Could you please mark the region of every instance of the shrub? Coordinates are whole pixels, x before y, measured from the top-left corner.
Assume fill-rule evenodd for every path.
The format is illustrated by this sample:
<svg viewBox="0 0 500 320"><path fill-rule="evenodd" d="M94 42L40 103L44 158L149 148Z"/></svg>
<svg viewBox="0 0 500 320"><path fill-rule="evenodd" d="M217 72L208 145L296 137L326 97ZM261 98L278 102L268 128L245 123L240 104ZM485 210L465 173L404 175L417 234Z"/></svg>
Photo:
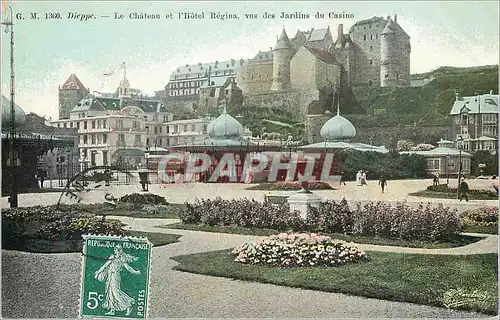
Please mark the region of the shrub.
<svg viewBox="0 0 500 320"><path fill-rule="evenodd" d="M297 181L281 181L269 185L269 190L300 190L302 189L301 182ZM330 185L329 183L321 181L310 181L308 187L311 190L328 190L333 189Z"/></svg>
<svg viewBox="0 0 500 320"><path fill-rule="evenodd" d="M327 201L320 204L319 208L311 208L310 216L319 216L320 220L308 219L308 227L322 232L341 233L413 240L438 240L445 239L461 231L461 223L457 210L451 210L440 204L434 207L429 204L415 208L411 208L405 203L398 203L394 206L380 202L369 202L363 206L358 203L353 211L349 207L347 202L344 198L341 202ZM311 225L316 221L317 225Z"/></svg>
<svg viewBox="0 0 500 320"><path fill-rule="evenodd" d="M498 224L498 208L493 206L487 207L482 207L467 211L462 214L462 221L464 225L490 226L496 227Z"/></svg>
<svg viewBox="0 0 500 320"><path fill-rule="evenodd" d="M89 234L118 235L123 235L125 234L120 221L114 220L103 220L100 218L69 218L67 217L48 224L38 230L34 236L41 239L56 241L61 240L78 240L82 239L82 235Z"/></svg>
<svg viewBox="0 0 500 320"><path fill-rule="evenodd" d="M149 205L168 205L168 203L164 197L158 195L147 193L133 193L124 196L120 198L120 202L132 203L136 206Z"/></svg>
<svg viewBox="0 0 500 320"><path fill-rule="evenodd" d="M275 205L267 203L261 203L254 200L243 199L235 200L224 200L219 197L214 200L206 199L197 200L191 204L186 202L186 206L179 212L179 216L182 222L188 224L204 224L214 226L226 226L231 225L243 227L268 228L277 230L294 229L298 228L301 224L300 216L298 212L290 213L288 204L279 205Z"/></svg>
<svg viewBox="0 0 500 320"><path fill-rule="evenodd" d="M236 257L234 261L247 264L257 264L284 267L337 266L367 260L367 255L359 249L351 246L339 240L332 240L330 237L316 234L291 234L284 233L272 236L266 239L250 243L246 243L234 249L231 254Z"/></svg>

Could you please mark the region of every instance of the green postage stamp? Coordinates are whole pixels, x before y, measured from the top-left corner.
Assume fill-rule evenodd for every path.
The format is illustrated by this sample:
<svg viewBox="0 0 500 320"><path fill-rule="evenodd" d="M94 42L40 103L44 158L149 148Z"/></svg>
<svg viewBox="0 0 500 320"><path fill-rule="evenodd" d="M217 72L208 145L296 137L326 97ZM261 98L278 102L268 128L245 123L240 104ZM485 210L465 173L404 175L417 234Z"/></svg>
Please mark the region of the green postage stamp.
<svg viewBox="0 0 500 320"><path fill-rule="evenodd" d="M145 238L109 236L85 235L84 239L80 303L80 317L119 318L126 318L143 319L148 317L148 302L152 244Z"/></svg>

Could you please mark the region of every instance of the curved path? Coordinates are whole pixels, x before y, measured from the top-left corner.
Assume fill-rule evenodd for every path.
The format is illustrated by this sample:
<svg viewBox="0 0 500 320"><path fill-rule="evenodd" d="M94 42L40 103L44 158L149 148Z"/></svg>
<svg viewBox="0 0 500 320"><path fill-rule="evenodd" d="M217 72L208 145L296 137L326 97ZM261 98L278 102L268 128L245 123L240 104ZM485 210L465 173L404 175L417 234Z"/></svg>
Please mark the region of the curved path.
<svg viewBox="0 0 500 320"><path fill-rule="evenodd" d="M240 281L181 272L172 270L177 263L169 258L179 255L226 249L236 246L259 237L156 228L156 226L178 221L172 219L142 219L118 217L132 229L145 231L170 233L182 235L180 242L153 249L150 317L186 318L383 318L492 318L485 315L406 303L388 301L264 284ZM11 251L2 251L2 317L23 318L76 317L78 312L81 254L34 254Z"/></svg>

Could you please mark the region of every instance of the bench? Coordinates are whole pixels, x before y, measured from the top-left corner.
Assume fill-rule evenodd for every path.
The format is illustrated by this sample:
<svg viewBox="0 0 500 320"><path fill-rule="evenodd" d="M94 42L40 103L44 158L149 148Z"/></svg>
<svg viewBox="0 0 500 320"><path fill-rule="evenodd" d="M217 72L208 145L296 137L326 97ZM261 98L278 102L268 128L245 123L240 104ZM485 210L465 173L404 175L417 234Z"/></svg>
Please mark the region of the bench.
<svg viewBox="0 0 500 320"><path fill-rule="evenodd" d="M279 195L266 195L264 201L265 203L276 204L282 204L286 203L289 196Z"/></svg>

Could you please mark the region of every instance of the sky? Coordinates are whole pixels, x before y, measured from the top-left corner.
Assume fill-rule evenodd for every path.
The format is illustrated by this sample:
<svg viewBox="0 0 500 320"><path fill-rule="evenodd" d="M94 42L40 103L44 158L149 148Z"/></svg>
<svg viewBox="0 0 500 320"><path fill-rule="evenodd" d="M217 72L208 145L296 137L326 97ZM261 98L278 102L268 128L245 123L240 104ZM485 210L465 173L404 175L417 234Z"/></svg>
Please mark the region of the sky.
<svg viewBox="0 0 500 320"><path fill-rule="evenodd" d="M178 66L254 57L259 50L264 51L275 45L277 36L284 26L290 38L299 30L317 29L329 26L335 39L338 24L343 23L345 33L357 21L377 16L384 17L398 15L397 21L411 37L411 73L427 72L442 66L462 67L499 64L499 7L497 1L430 1L422 2L388 1L381 2L345 1L316 2L302 1L254 1L236 2L208 1L116 2L96 1L92 2L8 1L6 5L12 7L14 15L15 100L27 113L32 112L54 119L58 119L58 89L73 72L91 91L114 92L123 76L122 62L126 62L128 79L132 87L151 94L164 89L170 75ZM2 32L2 95L10 97L10 33ZM205 20L185 20L178 18L178 12L206 12ZM162 20L136 20L128 18L131 13L161 14ZM231 13L240 16L237 20L208 19L209 12ZM280 19L280 12L310 14L310 19ZM69 18L70 13L95 15L96 19L84 21ZM354 16L354 18L328 18L330 11L339 15ZM246 19L245 13L258 13L258 19ZM275 19L263 18L264 12L275 13ZM55 16L58 12L62 19L47 19L46 14ZM115 13L122 14L125 19L114 19ZM324 18L314 18L317 12L324 13ZM8 9L2 16L3 22L9 14ZM36 13L39 19L31 19L31 13ZM172 12L174 19L165 18ZM110 76L102 76L108 72L115 72Z"/></svg>

